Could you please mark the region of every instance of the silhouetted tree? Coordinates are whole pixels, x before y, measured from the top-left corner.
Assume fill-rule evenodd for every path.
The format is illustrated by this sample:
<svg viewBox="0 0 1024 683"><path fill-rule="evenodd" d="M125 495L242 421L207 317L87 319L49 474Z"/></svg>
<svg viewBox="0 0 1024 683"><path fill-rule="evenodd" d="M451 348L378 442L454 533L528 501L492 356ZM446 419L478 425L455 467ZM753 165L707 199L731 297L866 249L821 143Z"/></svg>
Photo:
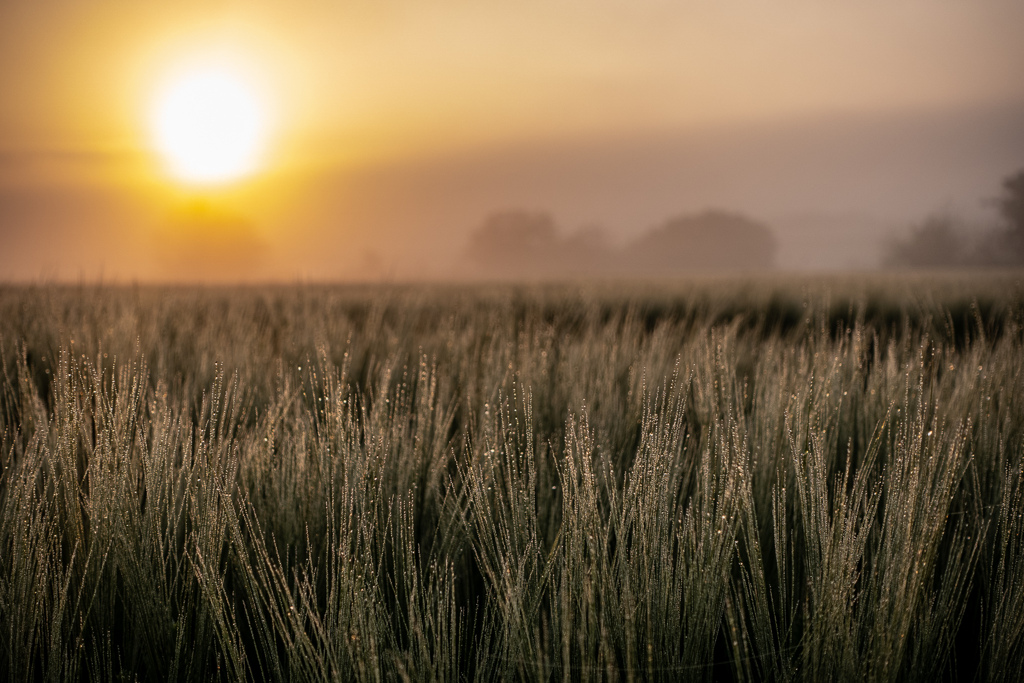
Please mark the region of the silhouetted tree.
<svg viewBox="0 0 1024 683"><path fill-rule="evenodd" d="M1004 222L1004 237L1006 251L1011 255L1016 264L1024 263L1024 168L1003 181L1003 194L997 201L998 208Z"/></svg>
<svg viewBox="0 0 1024 683"><path fill-rule="evenodd" d="M484 270L487 275L501 276L518 275L548 275L557 261L556 254L560 246L554 221L549 214L516 210L496 213L488 217L480 228L470 236L466 254L470 261Z"/></svg>
<svg viewBox="0 0 1024 683"><path fill-rule="evenodd" d="M491 215L470 237L465 258L483 275L499 277L531 277L626 276L676 275L696 271L767 268L773 266L776 249L775 237L765 225L739 215L722 211L709 211L699 214L674 218L623 248L610 247L602 230L593 227L585 228L564 238L559 235L554 222L548 214L522 211L508 211Z"/></svg>
<svg viewBox="0 0 1024 683"><path fill-rule="evenodd" d="M773 267L777 247L775 237L767 226L738 214L717 210L711 210L699 214L676 217L644 235L627 248L625 255L631 267L641 274L674 274L692 271L761 269Z"/></svg>
<svg viewBox="0 0 1024 683"><path fill-rule="evenodd" d="M937 214L927 218L913 230L907 239L890 243L884 264L891 266L922 267L944 267L965 265L970 259L969 255L971 251L967 242L957 229L956 222L950 215Z"/></svg>
<svg viewBox="0 0 1024 683"><path fill-rule="evenodd" d="M1003 183L1004 192L999 201L999 208L1002 215L1011 229L1020 232L1024 232L1024 168L1015 174L1005 179Z"/></svg>

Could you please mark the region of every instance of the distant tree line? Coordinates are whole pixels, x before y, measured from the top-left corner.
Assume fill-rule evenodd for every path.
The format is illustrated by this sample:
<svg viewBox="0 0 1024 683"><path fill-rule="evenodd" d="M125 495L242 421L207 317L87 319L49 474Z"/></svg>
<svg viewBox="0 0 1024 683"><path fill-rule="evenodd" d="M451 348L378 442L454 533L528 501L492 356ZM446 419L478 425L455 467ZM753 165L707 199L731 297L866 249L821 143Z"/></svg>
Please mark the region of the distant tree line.
<svg viewBox="0 0 1024 683"><path fill-rule="evenodd" d="M893 242L888 247L884 261L886 266L897 267L1003 266L1008 267L1024 265L1024 168L1004 180L1001 193L996 202L999 218L998 223L978 235L970 235L961 228L957 219L948 213L931 215L915 227L907 238Z"/></svg>
<svg viewBox="0 0 1024 683"><path fill-rule="evenodd" d="M623 246L611 246L599 228L586 228L576 233L563 236L550 215L542 212L509 211L493 214L471 235L465 256L470 266L480 274L496 277L572 277L602 275L633 276L668 276L690 272L767 269L774 265L777 245L773 232L763 224L738 214L719 210L710 210L700 213L674 217Z"/></svg>

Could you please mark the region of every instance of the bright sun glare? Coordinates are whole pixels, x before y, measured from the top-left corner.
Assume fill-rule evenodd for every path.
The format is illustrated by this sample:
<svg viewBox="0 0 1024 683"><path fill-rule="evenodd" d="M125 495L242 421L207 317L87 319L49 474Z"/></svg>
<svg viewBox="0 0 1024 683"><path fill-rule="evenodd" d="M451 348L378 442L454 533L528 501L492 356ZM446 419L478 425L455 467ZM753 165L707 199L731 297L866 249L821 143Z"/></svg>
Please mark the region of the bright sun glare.
<svg viewBox="0 0 1024 683"><path fill-rule="evenodd" d="M202 68L189 71L168 82L159 92L153 115L153 127L156 146L174 177L186 182L208 184L235 180L256 170L266 135L266 111L254 88L243 78L229 70L217 68Z"/></svg>

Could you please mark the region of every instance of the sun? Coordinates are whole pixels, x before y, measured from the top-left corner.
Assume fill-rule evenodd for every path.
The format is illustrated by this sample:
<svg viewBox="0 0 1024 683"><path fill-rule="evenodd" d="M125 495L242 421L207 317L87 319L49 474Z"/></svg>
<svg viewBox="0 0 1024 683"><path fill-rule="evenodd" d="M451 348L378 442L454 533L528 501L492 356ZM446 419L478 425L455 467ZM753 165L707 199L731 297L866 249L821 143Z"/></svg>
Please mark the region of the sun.
<svg viewBox="0 0 1024 683"><path fill-rule="evenodd" d="M181 181L197 184L217 184L239 179L256 171L260 164L267 134L266 106L259 96L258 90L240 74L224 68L210 66L190 69L167 81L158 92L152 116L154 142L170 173Z"/></svg>

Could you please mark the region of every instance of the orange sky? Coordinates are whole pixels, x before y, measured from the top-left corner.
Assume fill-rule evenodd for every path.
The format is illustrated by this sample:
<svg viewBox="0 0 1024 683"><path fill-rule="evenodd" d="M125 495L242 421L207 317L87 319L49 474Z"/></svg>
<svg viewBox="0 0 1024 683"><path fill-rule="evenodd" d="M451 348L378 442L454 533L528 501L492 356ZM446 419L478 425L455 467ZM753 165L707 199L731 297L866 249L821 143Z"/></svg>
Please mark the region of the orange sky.
<svg viewBox="0 0 1024 683"><path fill-rule="evenodd" d="M982 216L981 200L997 191L1000 178L1024 165L1024 5L1014 0L967 2L662 1L326 2L6 1L0 13L0 279L103 277L118 279L208 279L416 277L450 274L468 233L492 210L517 207L550 211L567 231L596 223L615 240L633 235L674 214L716 205L746 212L777 228L784 265L867 266L877 257L877 241L924 212L947 209ZM182 64L227 58L251 73L265 93L274 120L262 168L224 187L196 189L169 177L153 149L149 114L163 78Z"/></svg>

